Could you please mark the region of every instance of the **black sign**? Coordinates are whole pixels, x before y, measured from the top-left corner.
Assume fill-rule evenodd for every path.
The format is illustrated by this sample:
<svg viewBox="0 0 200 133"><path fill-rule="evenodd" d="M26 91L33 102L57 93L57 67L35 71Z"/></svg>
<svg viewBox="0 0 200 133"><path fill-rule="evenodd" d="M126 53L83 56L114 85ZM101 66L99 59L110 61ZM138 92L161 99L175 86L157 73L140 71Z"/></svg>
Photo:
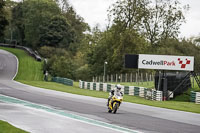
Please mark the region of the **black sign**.
<svg viewBox="0 0 200 133"><path fill-rule="evenodd" d="M125 57L125 68L138 68L138 58L139 56L138 55L130 54L126 54Z"/></svg>

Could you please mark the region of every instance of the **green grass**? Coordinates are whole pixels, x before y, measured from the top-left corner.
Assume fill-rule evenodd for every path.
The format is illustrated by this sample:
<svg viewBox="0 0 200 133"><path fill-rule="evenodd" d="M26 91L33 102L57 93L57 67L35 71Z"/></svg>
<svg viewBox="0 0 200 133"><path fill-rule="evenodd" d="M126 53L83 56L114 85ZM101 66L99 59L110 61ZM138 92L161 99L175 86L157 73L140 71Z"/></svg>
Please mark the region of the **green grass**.
<svg viewBox="0 0 200 133"><path fill-rule="evenodd" d="M27 52L23 51L25 50L11 48L1 47L0 48L1 49L2 49L10 52L17 56L18 60L19 60L19 64L18 73L16 77L15 76L15 80L39 80L39 81L43 80L42 63L42 62L35 61L34 57L28 56Z"/></svg>
<svg viewBox="0 0 200 133"><path fill-rule="evenodd" d="M6 122L0 120L0 133L29 133L25 131L24 131L13 126Z"/></svg>
<svg viewBox="0 0 200 133"><path fill-rule="evenodd" d="M26 55L22 50L12 49L14 50L8 49L15 54L14 51L19 51L15 53L21 62L19 67L24 67L23 69L19 68L19 74L16 79L17 81L34 86L48 89L53 90L59 91L76 94L88 96L103 98L107 99L108 95L108 93L107 92L103 92L81 89L79 87L78 82L74 82L74 86L67 86L65 85L52 82L48 82L42 81L42 73L41 69L42 67L42 63L37 64L37 62L31 57L27 57L27 53ZM159 107L171 109L186 111L191 112L200 113L200 105L198 105L194 103L189 102L171 101L161 101L163 102L146 100L143 98L135 96L131 96L125 95L124 97L124 101L129 102L135 103L142 104ZM130 86L140 86L149 88L153 88L153 82L149 83L139 83L139 85L136 83L121 83L119 84ZM41 77L39 78L25 78L27 74L30 69L35 69L32 67L37 67L35 68L40 70L35 70L35 72L30 72L30 77ZM37 66L33 66L34 63L35 64L39 65ZM29 63L33 65L26 65ZM34 76L36 75L41 75L39 76ZM34 80L29 80L32 79ZM117 83L112 83L115 84Z"/></svg>

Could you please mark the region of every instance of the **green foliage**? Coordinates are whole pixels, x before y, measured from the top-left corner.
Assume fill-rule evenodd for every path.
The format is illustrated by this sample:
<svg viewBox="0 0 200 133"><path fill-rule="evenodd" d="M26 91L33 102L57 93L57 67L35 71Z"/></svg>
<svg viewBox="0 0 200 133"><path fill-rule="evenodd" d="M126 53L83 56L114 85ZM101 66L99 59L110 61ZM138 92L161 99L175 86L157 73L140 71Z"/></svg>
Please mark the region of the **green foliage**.
<svg viewBox="0 0 200 133"><path fill-rule="evenodd" d="M104 62L106 61L109 63L105 66L107 67L107 72L108 74L112 74L118 72L126 72L129 70L124 69L123 64L124 66L124 55L128 53L133 54L145 53L147 51L148 45L148 44L143 37L143 36L139 35L134 29L126 29L122 31L119 30L120 27L121 29L121 25L115 25L112 27L107 31L103 32L103 33L97 30L93 32L94 36L90 39L96 41L91 41L91 45L87 47L91 49L89 51L88 49L87 57L88 63L93 75L99 75L103 74L104 66Z"/></svg>
<svg viewBox="0 0 200 133"><path fill-rule="evenodd" d="M64 49L51 47L45 46L44 47L40 47L42 48L38 51L45 57L48 58L47 65L45 67L46 70L53 76L65 77L71 79L75 79L75 71L76 67L75 66L75 62L73 61L73 57L71 53Z"/></svg>
<svg viewBox="0 0 200 133"><path fill-rule="evenodd" d="M67 54L66 54L62 56L53 56L49 61L49 63L52 63L50 67L50 72L52 75L53 76L57 76L64 77L68 78L73 79L75 78L74 73L74 65L73 61L69 55Z"/></svg>
<svg viewBox="0 0 200 133"><path fill-rule="evenodd" d="M8 21L6 17L6 13L4 7L5 9L5 2L6 1L2 0L0 2L0 40L4 34L4 31L7 25L8 25Z"/></svg>
<svg viewBox="0 0 200 133"><path fill-rule="evenodd" d="M15 6L14 3L11 9L12 11L10 28L13 32L13 38L17 40L21 45L25 45L32 48L37 49L42 46L50 46L64 48L70 51L75 55L82 39L84 36L83 32L89 29L89 25L84 22L83 18L76 14L72 6L70 6L67 0L25 0L22 2L18 2ZM8 34L9 36L9 30L7 30Z"/></svg>
<svg viewBox="0 0 200 133"><path fill-rule="evenodd" d="M18 3L17 5L13 7L12 11L12 15L11 22L12 24L15 28L14 33L18 34L17 35L17 37L15 37L18 41L20 44L24 44L25 42L25 26L24 21L25 21L23 10L23 5L22 3Z"/></svg>
<svg viewBox="0 0 200 133"><path fill-rule="evenodd" d="M185 21L185 18L183 12L188 10L188 6L181 7L179 1L177 0L166 0L168 1L160 0L125 0L123 1L119 0L111 7L110 11L110 14L109 14L111 18L114 18L114 23L116 24L120 24L123 29L134 29L145 36L148 41L149 41L151 45L156 46L160 45L159 44L160 40L164 40L168 38L177 38L181 24Z"/></svg>
<svg viewBox="0 0 200 133"><path fill-rule="evenodd" d="M179 0L170 0L166 1L162 0L118 0L109 10L109 16L111 21L106 30L102 31L97 27L91 30L88 25L81 16L77 15L76 11L70 5L67 0L26 0L23 2L13 3L7 4L7 9L12 10L9 28L13 30L13 35L21 44L38 49L42 56L48 59L48 64L42 68L49 70L51 75L69 78L76 80L82 79L90 81L93 76L98 76L103 75L104 69L104 61L109 62L106 66L106 74L113 74L120 73L135 72L135 69L124 69L124 55L128 53L131 54L159 54L176 55L195 56L195 71L200 73L200 63L197 61L200 60L199 46L197 45L198 39L194 41L177 39L178 37L180 25L185 21L184 12L188 10L188 6L182 7L178 1ZM7 33L11 32L7 28Z"/></svg>
<svg viewBox="0 0 200 133"><path fill-rule="evenodd" d="M70 43L73 41L73 34L72 30L70 26L67 22L67 20L63 17L59 16L55 16L49 21L50 22L40 26L39 31L40 34L39 35L40 46L46 45L47 46L59 47L59 44L62 45L64 45L65 48L68 48ZM61 42L64 44L60 44Z"/></svg>
<svg viewBox="0 0 200 133"><path fill-rule="evenodd" d="M30 46L33 47L37 47L37 46L39 42L39 28L40 26L45 24L54 16L61 13L59 8L55 1L51 0L25 0L22 4L21 2L15 7L14 7L12 12L13 14L13 25L15 25L20 34L21 42L21 43L25 43Z"/></svg>
<svg viewBox="0 0 200 133"><path fill-rule="evenodd" d="M155 49L153 53L156 54L173 55L191 56L194 56L195 60L194 66L195 72L200 72L200 61L199 63L200 57L200 46L198 45L194 45L196 44L191 41L183 39L182 40L172 39L168 39L162 42L161 43L162 46L157 48L158 49Z"/></svg>
<svg viewBox="0 0 200 133"><path fill-rule="evenodd" d="M71 30L72 28L72 33L71 38L73 39L71 44L69 45L68 50L72 51L74 55L76 53L80 46L80 44L85 35L83 33L88 30L89 30L89 28L88 24L84 22L84 20L81 16L77 15L75 11L72 7L68 5L68 8L67 9L63 11L63 15L67 20L70 25ZM61 1L65 1L67 0L63 0Z"/></svg>

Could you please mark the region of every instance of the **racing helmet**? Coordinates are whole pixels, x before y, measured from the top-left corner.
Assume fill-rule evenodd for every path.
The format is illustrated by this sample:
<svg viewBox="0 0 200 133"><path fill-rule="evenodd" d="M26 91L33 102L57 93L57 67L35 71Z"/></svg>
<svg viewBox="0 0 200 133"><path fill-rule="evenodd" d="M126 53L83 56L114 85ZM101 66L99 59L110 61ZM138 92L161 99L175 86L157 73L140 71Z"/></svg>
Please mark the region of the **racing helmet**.
<svg viewBox="0 0 200 133"><path fill-rule="evenodd" d="M119 84L116 85L117 90L121 90L122 86Z"/></svg>

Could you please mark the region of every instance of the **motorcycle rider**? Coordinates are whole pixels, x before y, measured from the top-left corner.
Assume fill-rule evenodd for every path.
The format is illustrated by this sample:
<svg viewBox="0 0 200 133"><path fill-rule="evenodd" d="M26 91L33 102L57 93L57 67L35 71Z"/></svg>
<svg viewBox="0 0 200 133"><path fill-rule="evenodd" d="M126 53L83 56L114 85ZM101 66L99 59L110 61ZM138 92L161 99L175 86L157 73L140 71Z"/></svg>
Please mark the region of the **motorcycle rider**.
<svg viewBox="0 0 200 133"><path fill-rule="evenodd" d="M122 86L119 84L118 83L114 89L111 89L110 93L109 94L107 105L108 106L109 106L109 102L112 98L114 94L119 93L123 96L123 94L121 90Z"/></svg>

